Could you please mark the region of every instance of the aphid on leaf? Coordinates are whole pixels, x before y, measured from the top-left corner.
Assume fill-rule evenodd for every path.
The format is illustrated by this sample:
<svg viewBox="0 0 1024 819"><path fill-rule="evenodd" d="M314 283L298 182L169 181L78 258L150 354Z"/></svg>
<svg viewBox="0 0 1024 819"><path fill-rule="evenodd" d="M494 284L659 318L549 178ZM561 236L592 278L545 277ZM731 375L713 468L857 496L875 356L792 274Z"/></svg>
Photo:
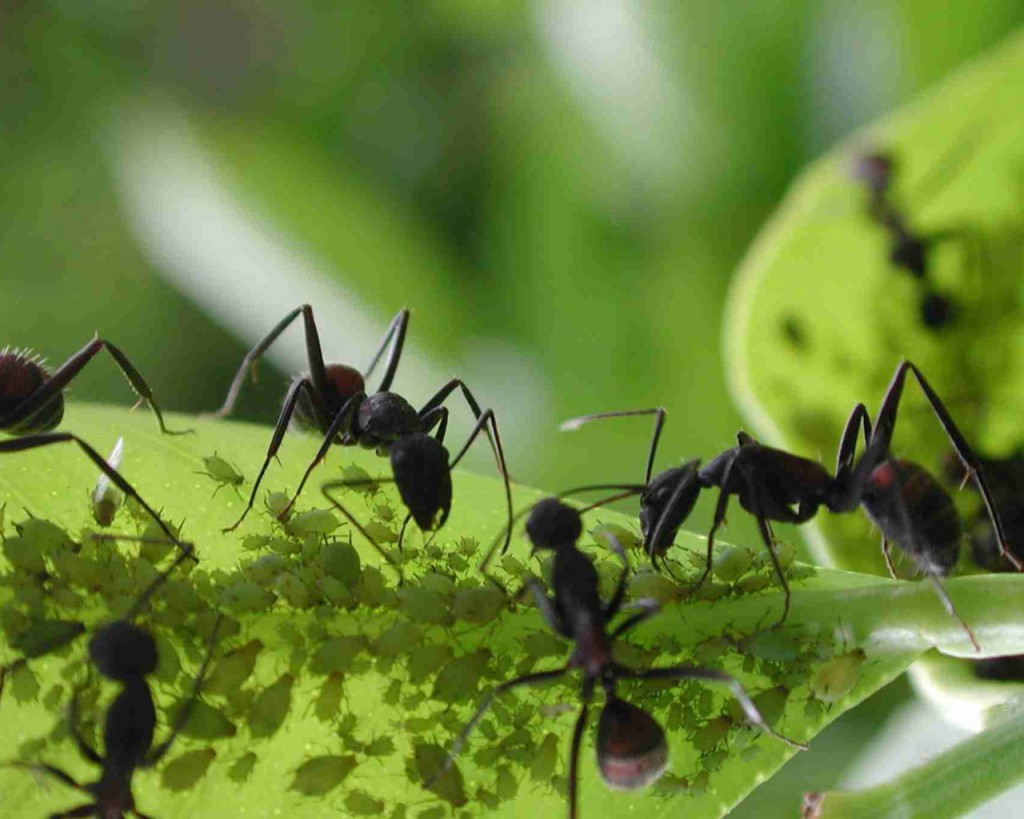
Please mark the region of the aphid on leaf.
<svg viewBox="0 0 1024 819"><path fill-rule="evenodd" d="M261 692L251 706L248 716L248 722L252 738L266 738L274 735L281 727L290 709L291 703L292 689L295 681L294 675L286 674Z"/></svg>
<svg viewBox="0 0 1024 819"><path fill-rule="evenodd" d="M202 457L204 471L198 471L194 474L207 476L216 483L217 487L214 491L214 496L225 486L231 487L238 495L238 487L244 484L245 479L235 466L215 453L210 456Z"/></svg>
<svg viewBox="0 0 1024 819"><path fill-rule="evenodd" d="M241 784L248 780L252 773L257 761L257 755L251 751L244 754L232 763L228 771L228 776L231 781L237 784Z"/></svg>
<svg viewBox="0 0 1024 819"><path fill-rule="evenodd" d="M290 789L311 797L318 797L326 795L339 786L357 766L356 756L325 755L308 759L296 771Z"/></svg>
<svg viewBox="0 0 1024 819"><path fill-rule="evenodd" d="M205 748L186 752L171 760L161 771L161 783L164 788L173 791L184 791L192 789L207 772L209 766L216 757L216 752L211 748Z"/></svg>

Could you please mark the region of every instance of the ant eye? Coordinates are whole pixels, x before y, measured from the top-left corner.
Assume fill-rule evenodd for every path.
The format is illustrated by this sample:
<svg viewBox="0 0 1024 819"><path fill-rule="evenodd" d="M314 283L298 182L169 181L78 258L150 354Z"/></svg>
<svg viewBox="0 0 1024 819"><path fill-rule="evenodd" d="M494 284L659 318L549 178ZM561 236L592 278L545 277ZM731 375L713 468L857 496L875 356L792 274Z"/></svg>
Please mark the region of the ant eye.
<svg viewBox="0 0 1024 819"><path fill-rule="evenodd" d="M621 699L613 699L607 703L602 713L598 727L597 750L598 764L602 778L609 787L626 790L642 788L656 780L665 769L667 762L667 745L663 729L649 714Z"/></svg>

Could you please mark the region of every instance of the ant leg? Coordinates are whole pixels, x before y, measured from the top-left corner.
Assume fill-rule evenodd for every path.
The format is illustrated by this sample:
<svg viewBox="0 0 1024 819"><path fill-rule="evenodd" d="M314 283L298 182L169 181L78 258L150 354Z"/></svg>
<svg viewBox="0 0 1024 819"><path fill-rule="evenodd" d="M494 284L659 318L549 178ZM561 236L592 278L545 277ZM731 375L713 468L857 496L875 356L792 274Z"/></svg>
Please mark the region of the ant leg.
<svg viewBox="0 0 1024 819"><path fill-rule="evenodd" d="M306 378L299 378L291 385L286 396L268 448L266 456L258 475L254 482L247 505L236 522L221 531L228 532L235 530L243 521L253 506L259 487L272 459L276 456L295 410L300 393L304 390L315 407L318 403L311 381Z"/></svg>
<svg viewBox="0 0 1024 819"><path fill-rule="evenodd" d="M850 413L844 428L837 453L836 465L835 469L836 481L845 480L853 468L859 429L863 430L865 449L870 444L872 436L872 427L870 417L864 404L859 402Z"/></svg>
<svg viewBox="0 0 1024 819"><path fill-rule="evenodd" d="M626 608L634 608L640 610L629 617L617 626L612 632L610 636L611 641L618 638L639 625L643 622L657 614L660 610L660 605L656 600L644 598L633 602Z"/></svg>
<svg viewBox="0 0 1024 819"><path fill-rule="evenodd" d="M403 550L404 535L408 524L412 518L411 513L408 513L403 521L397 540L397 550L401 553Z"/></svg>
<svg viewBox="0 0 1024 819"><path fill-rule="evenodd" d="M355 479L353 480L340 480L328 482L321 485L321 492L335 508L342 513L389 565L396 570L400 583L403 579L403 573L400 565L395 563L394 559L384 551L382 547L376 541L355 518L335 497L331 495L329 490L358 485L365 485L373 483L393 482L393 479Z"/></svg>
<svg viewBox="0 0 1024 819"><path fill-rule="evenodd" d="M694 459L684 464L686 471L681 475L678 483L666 503L648 540L648 551L653 567L658 570L656 559L657 551L663 539L665 531L676 516L676 510L680 504L692 506L696 503L696 497L702 488L699 482L699 460ZM708 565L710 568L711 554L711 544L709 541ZM695 493L692 502L688 499L691 493ZM698 588L706 576L706 572L698 584Z"/></svg>
<svg viewBox="0 0 1024 819"><path fill-rule="evenodd" d="M603 622L608 623L622 607L625 595L630 565L625 552L617 537L610 532L603 532L602 534L612 549L623 560L623 570L618 582L614 593L603 611Z"/></svg>
<svg viewBox="0 0 1024 819"><path fill-rule="evenodd" d="M190 430L171 431L166 428L161 411L146 381L121 350L109 342L95 336L92 340L60 366L43 384L17 406L6 416L0 418L0 428L9 428L33 414L60 393L101 350L106 349L141 400L149 404L157 418L162 433L174 435L194 433Z"/></svg>
<svg viewBox="0 0 1024 819"><path fill-rule="evenodd" d="M645 680L670 679L695 680L721 684L727 687L740 705L750 723L769 735L798 750L807 750L807 745L789 739L771 728L764 720L756 706L742 685L732 676L724 672L685 664L660 668L641 670L635 670L615 664L614 669L617 677Z"/></svg>
<svg viewBox="0 0 1024 819"><path fill-rule="evenodd" d="M303 489L314 468L323 462L329 450L343 429L351 429L353 416L363 398L365 397L364 393L360 392L347 400L338 411L333 419L315 456L306 469L296 491L288 503L277 516L278 520L286 520Z"/></svg>
<svg viewBox="0 0 1024 819"><path fill-rule="evenodd" d="M568 775L569 781L569 819L576 819L578 812L578 766L582 736L586 725L589 708L593 695L595 684L594 678L587 676L583 682L581 699L583 703L574 728L570 753L570 763Z"/></svg>
<svg viewBox="0 0 1024 819"><path fill-rule="evenodd" d="M175 536L157 513L121 475L117 470L110 466L107 462L96 450L83 440L72 433L58 432L23 436L0 442L0 452L15 452L55 444L73 442L78 445L89 459L126 495L133 498L153 519L170 541L180 549L184 548L182 542Z"/></svg>
<svg viewBox="0 0 1024 819"><path fill-rule="evenodd" d="M214 623L208 646L208 651L196 678L190 695L184 707L179 711L175 722L167 739L148 754L142 763L140 767L155 767L170 748L177 736L187 723L197 701L208 670L211 663L219 632L223 619L223 615L219 613Z"/></svg>
<svg viewBox="0 0 1024 819"><path fill-rule="evenodd" d="M49 819L76 819L79 817L87 817L97 815L97 805L93 803L84 805L62 812L50 815Z"/></svg>
<svg viewBox="0 0 1024 819"><path fill-rule="evenodd" d="M471 432L462 448L450 463L449 469L453 469L464 456L481 431L485 431L492 444L492 450L495 456L497 468L504 485L508 525L505 539L502 549L502 553L506 552L510 543L513 518L513 508L510 482L499 431L493 409L488 409L478 416L475 426Z"/></svg>
<svg viewBox="0 0 1024 819"><path fill-rule="evenodd" d="M90 789L80 783L60 768L46 763L29 763L14 761L5 764L14 767L22 768L39 773L45 773L52 776L68 786L87 793L91 793ZM95 805L90 805L90 809L95 809Z"/></svg>
<svg viewBox="0 0 1024 819"><path fill-rule="evenodd" d="M744 473L743 476L746 481L758 511L755 515L759 530L769 555L775 573L785 596L783 613L776 625L781 625L787 618L791 600L791 594L786 576L778 559L773 536L769 523L761 511L764 507L761 497L761 490L757 483Z"/></svg>
<svg viewBox="0 0 1024 819"><path fill-rule="evenodd" d="M586 415L566 420L559 425L560 431L574 431L594 420L619 417L631 417L647 415L655 415L655 421L651 441L649 447L645 470L644 484L650 483L655 457L666 416L666 410L660 407L646 409L604 412Z"/></svg>
<svg viewBox="0 0 1024 819"><path fill-rule="evenodd" d="M956 611L952 601L938 577L933 572L925 571L928 577L948 614L957 620L967 635L976 652L980 653L981 649L971 629Z"/></svg>
<svg viewBox="0 0 1024 819"><path fill-rule="evenodd" d="M536 606L551 629L567 638L572 639L571 631L552 600L548 596L539 582L535 577L530 577L526 582L526 586L532 593Z"/></svg>
<svg viewBox="0 0 1024 819"><path fill-rule="evenodd" d="M302 313L309 310L309 322L312 323L312 313L309 305L301 305L290 312L260 341L245 356L231 383L223 405L219 409L205 415L211 418L224 418L232 413L246 375L250 373L255 382L258 361L266 351L289 325ZM323 365L321 356L320 366L322 370Z"/></svg>
<svg viewBox="0 0 1024 819"><path fill-rule="evenodd" d="M966 471L973 480L983 500L995 533L1000 555L1018 571L1024 571L1024 564L1008 548L1004 529L982 469L980 462L954 422L945 406L917 367L909 361L903 361L898 367L886 395L876 426L881 426L882 412L887 412L891 419L888 430L890 441L895 419L895 415L907 370L911 371L930 404L932 409Z"/></svg>
<svg viewBox="0 0 1024 819"><path fill-rule="evenodd" d="M379 362L381 357L390 344L391 348L386 361L384 374L376 392L384 392L388 391L396 374L398 365L402 354L410 313L407 308L402 308L391 320L378 349L367 368L363 373L364 381L368 379Z"/></svg>
<svg viewBox="0 0 1024 819"><path fill-rule="evenodd" d="M693 589L699 589L711 572L713 563L713 557L714 537L717 530L725 520L726 514L731 493L726 490L736 461L735 455L727 465L722 478L719 496L717 501L712 526L707 537L707 549L705 569Z"/></svg>
<svg viewBox="0 0 1024 819"><path fill-rule="evenodd" d="M527 674L501 684L489 691L482 699L476 711L452 745L445 759L442 764L429 780L424 783L425 787L429 787L437 778L449 769L474 728L486 712L496 697L510 690L526 685L534 685L560 678L568 671L568 666L564 666L558 669Z"/></svg>
<svg viewBox="0 0 1024 819"><path fill-rule="evenodd" d="M883 536L881 543L881 550L886 563L889 574L892 579L896 580L900 579L896 571L891 554L889 541Z"/></svg>
<svg viewBox="0 0 1024 819"><path fill-rule="evenodd" d="M104 766L104 760L94 748L86 741L79 728L79 698L82 688L76 688L73 694L69 714L69 722L72 738L82 756L97 765Z"/></svg>

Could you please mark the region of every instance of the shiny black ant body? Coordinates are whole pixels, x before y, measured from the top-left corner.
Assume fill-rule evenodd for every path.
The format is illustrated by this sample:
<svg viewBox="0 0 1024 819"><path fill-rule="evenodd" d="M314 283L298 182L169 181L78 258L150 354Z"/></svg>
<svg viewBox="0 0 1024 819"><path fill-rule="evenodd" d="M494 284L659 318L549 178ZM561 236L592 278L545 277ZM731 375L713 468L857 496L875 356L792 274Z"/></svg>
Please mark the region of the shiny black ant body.
<svg viewBox="0 0 1024 819"><path fill-rule="evenodd" d="M151 634L131 622L155 591L192 552L192 544L184 544L184 551L141 595L125 618L112 621L97 629L89 641L89 654L93 665L104 677L122 684L122 689L107 710L104 728L105 757L89 744L79 729L78 708L80 689L73 694L69 716L71 736L81 756L103 769L100 780L83 785L62 769L46 763L11 763L17 766L48 774L75 789L89 794L94 801L53 815L49 819L69 817L100 816L106 819L119 819L128 813L142 819L151 819L136 808L131 786L135 769L153 767L164 757L191 715L211 660L221 619L218 615L211 634L208 653L194 683L191 695L179 712L166 740L153 748L156 719L155 705L147 677L156 671L158 659L156 644Z"/></svg>
<svg viewBox="0 0 1024 819"><path fill-rule="evenodd" d="M359 445L390 456L399 490L418 526L428 529L439 511L442 525L451 502L450 466L443 445L449 411L442 403L458 388L477 420L470 443L482 429L486 432L505 483L507 507L511 518L511 492L494 414L483 411L466 385L459 379L450 379L418 412L402 396L389 391L400 361L410 313L407 309L400 310L392 320L377 351L364 373L344 364L325 365L311 306L303 305L289 312L246 356L231 385L223 406L211 415L223 418L232 411L246 373L254 368L265 351L299 315L303 316L309 372L295 378L288 390L268 451L242 515L226 532L237 528L254 504L258 488L271 460L275 457L291 418L303 427L318 430L324 437L318 452L306 470L292 499L278 517L285 520L314 468L321 463L332 445ZM364 385L387 350L383 376L376 392L368 395ZM436 443L426 443L435 427Z"/></svg>
<svg viewBox="0 0 1024 819"><path fill-rule="evenodd" d="M947 230L922 234L912 229L893 199L892 188L896 170L896 161L890 153L872 152L856 156L852 171L854 178L863 183L868 193L868 217L888 233L890 245L889 261L895 268L908 274L921 285L919 312L922 323L929 329L940 330L956 320L956 309L951 300L937 291L929 277L929 257L931 250L941 243L952 241L966 241L970 238L966 232L958 230Z"/></svg>
<svg viewBox="0 0 1024 819"><path fill-rule="evenodd" d="M591 560L575 546L582 533L581 511L566 505L556 496L539 501L530 510L525 527L535 551L553 551L552 584L554 595L550 598L535 578L527 582L539 609L551 629L574 643L574 652L562 668L526 674L500 685L488 693L451 748L435 779L449 767L472 731L497 696L520 686L544 683L560 678L576 667L583 671L582 706L572 736L569 769L569 818L576 819L578 807L578 761L581 742L595 688L600 685L606 697L598 728L597 759L600 775L606 784L615 789L640 789L658 779L667 765L667 744L663 729L648 713L618 697L615 690L618 679L659 680L698 680L727 685L752 725L796 748L806 748L776 733L766 723L740 683L725 672L685 664L643 670L631 669L612 660L612 643L660 611L656 601L642 600L626 606L624 602L629 565L622 547L613 536L608 535L609 544L623 560L624 568L612 597L606 604L601 601L598 588L598 574ZM608 632L611 619L629 607L637 610Z"/></svg>
<svg viewBox="0 0 1024 819"><path fill-rule="evenodd" d="M992 522L1001 557L1021 571L1022 564L1006 547L1006 538L979 461L940 400L917 367L904 360L898 366L884 396L873 430L865 405L859 403L850 414L840 441L834 477L818 462L760 444L744 432L738 434L738 445L718 455L692 476L688 470L675 478L674 489L653 495L648 487L655 486L666 472L641 489L656 499L647 510L648 532L651 520L658 519L646 541L664 550L672 540L662 541L660 531L673 534L691 509L701 488L719 487L713 524L708 536L707 559L698 587L711 572L715 533L724 521L730 496L736 495L742 507L754 516L786 597L781 622L789 612L790 591L775 552L769 521L798 524L811 520L822 506L832 513L854 512L860 505L883 534L882 550L892 574L889 542L901 547L933 581L950 614L957 615L936 578L947 575L956 563L962 529L952 499L935 478L919 464L891 457L890 448L907 373L913 374L969 476L975 481ZM588 416L568 422L570 429L596 417L655 414L658 419L648 459L648 475L665 411L656 409ZM859 459L855 458L859 430L863 430L865 448ZM978 647L968 627L963 624L973 643Z"/></svg>

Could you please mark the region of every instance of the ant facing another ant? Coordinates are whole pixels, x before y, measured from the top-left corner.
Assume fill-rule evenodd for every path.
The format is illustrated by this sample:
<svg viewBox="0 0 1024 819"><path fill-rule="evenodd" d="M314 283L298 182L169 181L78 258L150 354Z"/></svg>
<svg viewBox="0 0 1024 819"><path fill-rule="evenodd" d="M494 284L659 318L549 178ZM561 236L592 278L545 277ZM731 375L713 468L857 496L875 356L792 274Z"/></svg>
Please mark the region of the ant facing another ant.
<svg viewBox="0 0 1024 819"><path fill-rule="evenodd" d="M400 310L392 320L379 347L364 373L344 364L325 365L311 306L305 304L289 312L245 357L233 381L223 406L211 415L220 419L231 413L245 376L269 347L299 315L303 316L309 372L296 377L289 388L265 458L254 484L245 510L237 521L224 531L232 531L242 522L254 504L258 488L271 460L276 456L290 420L324 435L322 445L306 470L292 499L277 517L286 517L314 468L323 461L331 445L359 445L389 456L398 490L417 524L423 530L444 525L451 503L451 470L482 430L487 434L505 487L508 516L512 517L511 489L494 414L491 410L483 411L466 385L459 379L450 379L418 412L402 396L389 391L399 364L410 314L407 309ZM449 464L447 451L443 445L449 410L442 404L458 388L476 418L476 425L459 455ZM368 395L365 384L387 350L383 376L376 392ZM368 483L358 480L354 482L336 481L326 484L325 489ZM346 510L325 491L330 501L352 521Z"/></svg>
<svg viewBox="0 0 1024 819"><path fill-rule="evenodd" d="M100 780L83 785L62 769L50 764L15 762L11 765L50 775L71 787L90 795L94 801L53 815L51 819L97 815L114 819L130 813L142 819L151 819L136 808L131 786L135 769L155 766L166 754L191 715L211 660L221 620L218 614L211 633L207 655L196 678L189 698L179 712L166 740L153 748L156 719L154 700L147 677L155 672L158 660L156 643L149 633L132 622L156 590L193 551L192 544L182 544L182 554L149 585L125 617L105 624L96 630L89 642L89 654L93 665L102 676L122 684L122 689L107 710L104 729L105 757L89 744L80 731L78 716L79 688L73 694L69 716L71 736L81 756L102 768ZM121 540L123 536L103 536Z"/></svg>
<svg viewBox="0 0 1024 819"><path fill-rule="evenodd" d="M646 711L616 696L617 680L697 680L727 685L750 722L766 733L800 750L807 747L781 736L768 726L741 684L726 672L685 664L642 670L629 668L612 660L613 642L659 612L657 602L643 599L626 607L624 601L629 565L622 547L612 535L605 534L612 548L623 560L624 568L611 599L605 604L600 600L597 571L589 558L575 545L582 533L581 511L566 505L556 496L539 501L530 509L526 529L535 551L553 551L552 586L554 597L549 597L534 577L527 582L538 608L551 629L574 643L574 652L562 668L526 674L498 686L487 694L450 749L445 761L426 786L446 771L496 696L521 686L538 684L556 680L575 668L583 669L582 706L572 736L569 769L569 818L576 819L578 808L578 757L594 690L599 684L607 697L598 725L597 760L602 780L612 788L633 790L647 786L659 778L667 765L667 746L664 730ZM638 609L610 631L606 630L614 616L628 608ZM617 495L587 509L615 500Z"/></svg>
<svg viewBox="0 0 1024 819"><path fill-rule="evenodd" d="M864 404L857 404L848 418L840 441L834 477L818 462L762 445L741 430L737 437L738 446L723 452L697 471L696 461L666 471L640 488L645 544L654 563L655 554L663 554L675 532L693 507L701 488L719 487L713 524L708 536L707 559L698 587L711 571L715 533L725 519L729 497L736 494L742 507L754 516L786 597L781 623L789 612L790 592L776 555L769 521L799 524L810 520L822 506L834 513L853 512L860 505L882 532L882 549L891 573L895 576L889 553L889 543L897 544L933 581L948 611L960 621L976 649L978 645L968 626L960 620L937 578L948 575L957 561L962 528L952 500L938 481L918 463L891 457L891 443L907 373L913 373L966 472L981 494L992 525L1000 556L1020 572L1022 563L1006 546L1006 538L981 465L936 393L916 366L906 360L898 365L885 394L873 428ZM655 414L656 422L646 468L649 477L665 411L653 409L586 416L566 422L562 429L572 429L596 418ZM855 458L859 430L863 430L865 448L859 459Z"/></svg>

